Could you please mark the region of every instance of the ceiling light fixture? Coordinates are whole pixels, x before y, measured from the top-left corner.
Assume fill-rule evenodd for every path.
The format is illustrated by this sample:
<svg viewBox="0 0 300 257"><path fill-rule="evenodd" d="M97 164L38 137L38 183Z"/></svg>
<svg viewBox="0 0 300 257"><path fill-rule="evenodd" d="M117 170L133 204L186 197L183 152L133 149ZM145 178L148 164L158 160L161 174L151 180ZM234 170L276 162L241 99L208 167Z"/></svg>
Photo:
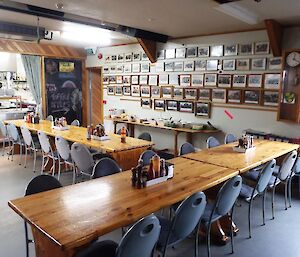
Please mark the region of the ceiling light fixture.
<svg viewBox="0 0 300 257"><path fill-rule="evenodd" d="M60 2L55 4L56 8L60 10L63 9L64 6L63 3Z"/></svg>

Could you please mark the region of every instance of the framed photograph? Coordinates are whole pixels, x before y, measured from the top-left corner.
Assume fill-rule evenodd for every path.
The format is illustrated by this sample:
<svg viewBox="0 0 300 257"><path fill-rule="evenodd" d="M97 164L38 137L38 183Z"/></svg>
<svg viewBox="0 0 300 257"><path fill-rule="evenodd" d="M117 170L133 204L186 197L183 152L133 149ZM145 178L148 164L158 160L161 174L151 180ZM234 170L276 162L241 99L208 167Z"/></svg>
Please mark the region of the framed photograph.
<svg viewBox="0 0 300 257"><path fill-rule="evenodd" d="M103 72L104 74L108 74L110 71L110 70L109 66L103 66Z"/></svg>
<svg viewBox="0 0 300 257"><path fill-rule="evenodd" d="M202 74L192 74L192 81L191 79L192 83L191 82L192 86L201 87L203 86L204 82L204 75Z"/></svg>
<svg viewBox="0 0 300 257"><path fill-rule="evenodd" d="M176 111L178 110L178 102L173 100L168 100L166 101L167 109L167 110Z"/></svg>
<svg viewBox="0 0 300 257"><path fill-rule="evenodd" d="M117 75L116 78L116 83L119 84L123 84L123 76L119 75Z"/></svg>
<svg viewBox="0 0 300 257"><path fill-rule="evenodd" d="M180 101L179 104L178 109L180 112L184 112L193 113L194 111L194 104L193 102L185 101Z"/></svg>
<svg viewBox="0 0 300 257"><path fill-rule="evenodd" d="M135 53L133 53L133 61L140 61L141 59L141 53L139 52Z"/></svg>
<svg viewBox="0 0 300 257"><path fill-rule="evenodd" d="M154 99L154 110L165 111L165 100L161 99Z"/></svg>
<svg viewBox="0 0 300 257"><path fill-rule="evenodd" d="M254 70L265 70L266 68L266 58L253 58L251 61L251 69Z"/></svg>
<svg viewBox="0 0 300 257"><path fill-rule="evenodd" d="M197 57L197 49L198 51L197 47L188 47L186 50L186 57L188 58L192 58Z"/></svg>
<svg viewBox="0 0 300 257"><path fill-rule="evenodd" d="M140 75L139 80L139 84L142 85L148 85L148 75Z"/></svg>
<svg viewBox="0 0 300 257"><path fill-rule="evenodd" d="M147 62L143 63L141 63L141 71L142 73L146 73L150 72L150 64Z"/></svg>
<svg viewBox="0 0 300 257"><path fill-rule="evenodd" d="M103 78L103 85L109 85L109 76L108 75L104 75Z"/></svg>
<svg viewBox="0 0 300 257"><path fill-rule="evenodd" d="M199 100L210 100L211 98L211 89L204 89L200 88L199 91Z"/></svg>
<svg viewBox="0 0 300 257"><path fill-rule="evenodd" d="M158 84L158 75L149 75L149 77L148 84L152 86L157 86Z"/></svg>
<svg viewBox="0 0 300 257"><path fill-rule="evenodd" d="M169 84L172 85L179 85L179 78L178 74L169 74Z"/></svg>
<svg viewBox="0 0 300 257"><path fill-rule="evenodd" d="M242 99L241 90L228 90L227 93L227 102L230 103L238 103L240 104Z"/></svg>
<svg viewBox="0 0 300 257"><path fill-rule="evenodd" d="M185 99L196 100L198 99L198 89L196 88L184 88L184 97Z"/></svg>
<svg viewBox="0 0 300 257"><path fill-rule="evenodd" d="M279 102L279 94L278 92L268 91L264 91L264 105L267 106L278 106Z"/></svg>
<svg viewBox="0 0 300 257"><path fill-rule="evenodd" d="M229 88L231 87L231 83L232 83L231 79L231 75L229 74L219 74L218 77L218 87Z"/></svg>
<svg viewBox="0 0 300 257"><path fill-rule="evenodd" d="M117 55L111 55L111 60L112 62L116 62L117 60Z"/></svg>
<svg viewBox="0 0 300 257"><path fill-rule="evenodd" d="M174 70L174 62L173 62L167 61L169 62L165 62L165 71L168 72L173 72Z"/></svg>
<svg viewBox="0 0 300 257"><path fill-rule="evenodd" d="M141 72L140 71L140 63L135 63L133 64L132 65L132 72L137 73Z"/></svg>
<svg viewBox="0 0 300 257"><path fill-rule="evenodd" d="M175 49L166 49L165 52L165 58L167 59L171 59L175 58Z"/></svg>
<svg viewBox="0 0 300 257"><path fill-rule="evenodd" d="M131 87L129 86L123 86L123 95L126 96L131 96Z"/></svg>
<svg viewBox="0 0 300 257"><path fill-rule="evenodd" d="M109 76L109 84L116 84L117 83L117 79L116 76Z"/></svg>
<svg viewBox="0 0 300 257"><path fill-rule="evenodd" d="M180 82L180 86L190 86L191 84L191 75L189 74L180 74L179 77Z"/></svg>
<svg viewBox="0 0 300 257"><path fill-rule="evenodd" d="M186 53L186 49L184 48L177 48L176 51L175 57L178 58L185 58Z"/></svg>
<svg viewBox="0 0 300 257"><path fill-rule="evenodd" d="M111 55L106 55L105 58L105 62L111 62Z"/></svg>
<svg viewBox="0 0 300 257"><path fill-rule="evenodd" d="M217 74L211 73L206 73L204 77L204 86L216 86L217 84Z"/></svg>
<svg viewBox="0 0 300 257"><path fill-rule="evenodd" d="M183 71L184 67L184 65L183 61L175 61L174 64L174 71Z"/></svg>
<svg viewBox="0 0 300 257"><path fill-rule="evenodd" d="M165 50L160 50L158 51L157 52L157 60L165 59Z"/></svg>
<svg viewBox="0 0 300 257"><path fill-rule="evenodd" d="M253 43L246 43L244 44L239 44L239 55L252 55L254 51L253 50Z"/></svg>
<svg viewBox="0 0 300 257"><path fill-rule="evenodd" d="M155 71L158 72L163 72L164 70L164 66L165 68L164 63L165 62L157 62L155 65Z"/></svg>
<svg viewBox="0 0 300 257"><path fill-rule="evenodd" d="M120 62L123 62L124 60L124 56L126 55L122 54L118 54L117 56L117 60Z"/></svg>
<svg viewBox="0 0 300 257"><path fill-rule="evenodd" d="M127 62L131 62L132 60L132 53L126 53L125 56L125 61Z"/></svg>
<svg viewBox="0 0 300 257"><path fill-rule="evenodd" d="M132 68L131 64L124 64L124 73L131 73L132 72Z"/></svg>
<svg viewBox="0 0 300 257"><path fill-rule="evenodd" d="M209 71L214 71L218 70L218 60L207 60L207 65L206 69Z"/></svg>
<svg viewBox="0 0 300 257"><path fill-rule="evenodd" d="M169 84L169 81L168 74L161 74L157 77L159 77L159 85L165 85Z"/></svg>
<svg viewBox="0 0 300 257"><path fill-rule="evenodd" d="M140 86L138 85L132 85L131 88L131 96L138 97L140 97Z"/></svg>
<svg viewBox="0 0 300 257"><path fill-rule="evenodd" d="M269 58L268 61L268 69L273 70L281 70L282 66L282 58L280 57L272 57L274 58Z"/></svg>
<svg viewBox="0 0 300 257"><path fill-rule="evenodd" d="M131 84L134 85L138 85L139 83L139 76L137 75L132 75L131 78Z"/></svg>
<svg viewBox="0 0 300 257"><path fill-rule="evenodd" d="M210 118L211 107L210 103L204 102L196 102L195 105L195 116L199 116L205 118Z"/></svg>
<svg viewBox="0 0 300 257"><path fill-rule="evenodd" d="M123 73L124 71L124 65L117 65L116 68L116 72L119 73Z"/></svg>
<svg viewBox="0 0 300 257"><path fill-rule="evenodd" d="M224 48L224 56L234 56L238 54L238 45L236 44L228 44L230 45L225 45Z"/></svg>
<svg viewBox="0 0 300 257"><path fill-rule="evenodd" d="M172 98L173 94L173 87L171 86L163 86L161 87L162 97L165 98Z"/></svg>
<svg viewBox="0 0 300 257"><path fill-rule="evenodd" d="M115 93L115 86L107 86L107 95L114 95Z"/></svg>
<svg viewBox="0 0 300 257"><path fill-rule="evenodd" d="M152 100L149 98L141 98L141 107L147 109L151 109L152 107Z"/></svg>
<svg viewBox="0 0 300 257"><path fill-rule="evenodd" d="M247 75L241 74L237 74L233 75L233 81L232 85L233 87L242 88L246 87L247 77Z"/></svg>
<svg viewBox="0 0 300 257"><path fill-rule="evenodd" d="M147 85L141 85L140 87L141 97L151 97L151 87Z"/></svg>
<svg viewBox="0 0 300 257"><path fill-rule="evenodd" d="M223 45L214 45L216 46L211 46L210 49L210 56L214 57L218 57L223 56Z"/></svg>
<svg viewBox="0 0 300 257"><path fill-rule="evenodd" d="M260 91L258 90L245 90L244 93L244 103L253 104L259 104L260 100Z"/></svg>
<svg viewBox="0 0 300 257"><path fill-rule="evenodd" d="M236 60L235 59L232 59L228 60L223 60L223 70L226 71L234 71L235 69Z"/></svg>
<svg viewBox="0 0 300 257"><path fill-rule="evenodd" d="M226 103L226 90L224 89L212 89L212 101L215 102Z"/></svg>
<svg viewBox="0 0 300 257"><path fill-rule="evenodd" d="M194 71L194 61L185 61L184 64L184 71Z"/></svg>
<svg viewBox="0 0 300 257"><path fill-rule="evenodd" d="M175 87L173 89L173 97L174 99L178 99L182 100L183 98L183 88Z"/></svg>
<svg viewBox="0 0 300 257"><path fill-rule="evenodd" d="M256 43L255 44L255 54L269 54L269 42L258 42Z"/></svg>
<svg viewBox="0 0 300 257"><path fill-rule="evenodd" d="M152 97L156 98L160 98L161 96L161 88L158 86L151 86L151 93Z"/></svg>
<svg viewBox="0 0 300 257"><path fill-rule="evenodd" d="M281 77L281 74L272 74L268 73L270 74L265 74L264 83L264 88L267 89L272 89L276 90L279 89Z"/></svg>
<svg viewBox="0 0 300 257"><path fill-rule="evenodd" d="M195 71L202 71L206 70L207 66L207 61L205 60L196 60L195 63Z"/></svg>
<svg viewBox="0 0 300 257"><path fill-rule="evenodd" d="M146 53L142 53L142 58L141 56L142 61L149 61L149 59Z"/></svg>
<svg viewBox="0 0 300 257"><path fill-rule="evenodd" d="M115 86L115 95L122 96L123 94L123 87L121 86Z"/></svg>
<svg viewBox="0 0 300 257"><path fill-rule="evenodd" d="M110 73L112 74L116 73L116 66L110 66Z"/></svg>
<svg viewBox="0 0 300 257"><path fill-rule="evenodd" d="M237 59L236 62L236 70L243 71L248 71L250 68L250 59Z"/></svg>
<svg viewBox="0 0 300 257"><path fill-rule="evenodd" d="M150 63L150 73L156 73L156 67L155 63Z"/></svg>
<svg viewBox="0 0 300 257"><path fill-rule="evenodd" d="M259 88L263 87L262 86L262 74L249 74L248 77L248 87Z"/></svg>
<svg viewBox="0 0 300 257"><path fill-rule="evenodd" d="M209 57L209 46L200 46L202 47L198 47L198 57Z"/></svg>

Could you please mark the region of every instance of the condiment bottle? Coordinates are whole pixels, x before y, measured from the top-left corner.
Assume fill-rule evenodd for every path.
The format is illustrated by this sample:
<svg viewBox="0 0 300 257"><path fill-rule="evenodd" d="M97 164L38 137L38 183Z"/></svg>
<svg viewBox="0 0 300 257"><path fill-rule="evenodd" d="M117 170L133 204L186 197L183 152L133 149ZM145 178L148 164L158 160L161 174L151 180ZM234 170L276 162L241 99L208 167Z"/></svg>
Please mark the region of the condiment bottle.
<svg viewBox="0 0 300 257"><path fill-rule="evenodd" d="M161 169L160 176L163 177L167 175L166 170L165 163L165 159L161 159L160 163L161 161Z"/></svg>
<svg viewBox="0 0 300 257"><path fill-rule="evenodd" d="M121 132L121 143L126 143L126 128L124 127L122 127Z"/></svg>
<svg viewBox="0 0 300 257"><path fill-rule="evenodd" d="M148 179L150 180L155 179L155 172L153 168L153 159L151 158L149 167L148 172Z"/></svg>
<svg viewBox="0 0 300 257"><path fill-rule="evenodd" d="M137 183L137 167L134 167L131 169L132 173L131 180L133 188L134 187L135 187Z"/></svg>
<svg viewBox="0 0 300 257"><path fill-rule="evenodd" d="M155 178L161 177L160 176L160 158L157 154L152 157L153 171L155 174Z"/></svg>
<svg viewBox="0 0 300 257"><path fill-rule="evenodd" d="M91 140L91 130L90 126L87 126L87 135L86 136L87 140Z"/></svg>

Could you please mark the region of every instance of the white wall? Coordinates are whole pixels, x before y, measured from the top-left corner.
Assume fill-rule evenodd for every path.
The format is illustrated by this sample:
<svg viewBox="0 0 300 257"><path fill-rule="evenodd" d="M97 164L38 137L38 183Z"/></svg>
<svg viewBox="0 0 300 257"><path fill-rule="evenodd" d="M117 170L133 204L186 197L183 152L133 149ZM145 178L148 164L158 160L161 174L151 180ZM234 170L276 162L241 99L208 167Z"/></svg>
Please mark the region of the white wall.
<svg viewBox="0 0 300 257"><path fill-rule="evenodd" d="M260 111L244 109L240 109L217 107L213 107L211 117L209 120L212 124L219 128L225 133L229 132L240 135L244 129L250 128L289 137L299 137L300 133L300 126L292 124L280 122L276 120L277 113L268 111ZM192 45L208 45L234 43L244 43L264 41L268 41L267 32L263 30L261 31L247 32L221 35L198 37L171 41L166 44L160 44L158 49L177 48L181 45L187 46ZM170 117L191 122L206 123L208 119L203 119L196 117L192 114L168 111L162 112L151 110L142 109L139 102L128 101L120 100L120 96L107 96L104 91L104 99L108 100L104 108L105 116L110 108L121 108L126 109L127 113L147 118ZM153 137L157 148L172 148L173 144L173 138L168 131L141 127L136 129L137 136L142 131L149 131ZM139 44L104 48L99 51L104 55L131 52L143 51ZM300 37L298 32L298 40L295 39L294 29L290 29L285 32L284 38L286 42L285 47L300 48ZM103 66L103 61L101 61L95 56L89 56L87 59L87 66ZM194 143L197 147L204 148L206 136L198 136L194 139ZM230 120L224 113L225 109L233 114L234 119ZM221 140L223 140L224 134L215 135ZM184 142L185 139L183 135L180 138L180 143Z"/></svg>
<svg viewBox="0 0 300 257"><path fill-rule="evenodd" d="M15 72L17 71L17 67L16 54L12 53L2 52L0 52L0 72L3 71L8 71Z"/></svg>

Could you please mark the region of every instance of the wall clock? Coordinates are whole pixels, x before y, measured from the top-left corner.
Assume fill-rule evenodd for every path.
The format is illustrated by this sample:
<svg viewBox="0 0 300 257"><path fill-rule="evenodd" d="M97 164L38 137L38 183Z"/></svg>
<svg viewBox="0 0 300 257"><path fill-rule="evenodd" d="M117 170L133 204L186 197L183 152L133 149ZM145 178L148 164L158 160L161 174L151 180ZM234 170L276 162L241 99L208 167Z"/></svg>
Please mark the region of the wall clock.
<svg viewBox="0 0 300 257"><path fill-rule="evenodd" d="M286 58L286 63L291 67L295 67L299 65L300 63L300 53L298 52L292 51L294 52L289 53Z"/></svg>

